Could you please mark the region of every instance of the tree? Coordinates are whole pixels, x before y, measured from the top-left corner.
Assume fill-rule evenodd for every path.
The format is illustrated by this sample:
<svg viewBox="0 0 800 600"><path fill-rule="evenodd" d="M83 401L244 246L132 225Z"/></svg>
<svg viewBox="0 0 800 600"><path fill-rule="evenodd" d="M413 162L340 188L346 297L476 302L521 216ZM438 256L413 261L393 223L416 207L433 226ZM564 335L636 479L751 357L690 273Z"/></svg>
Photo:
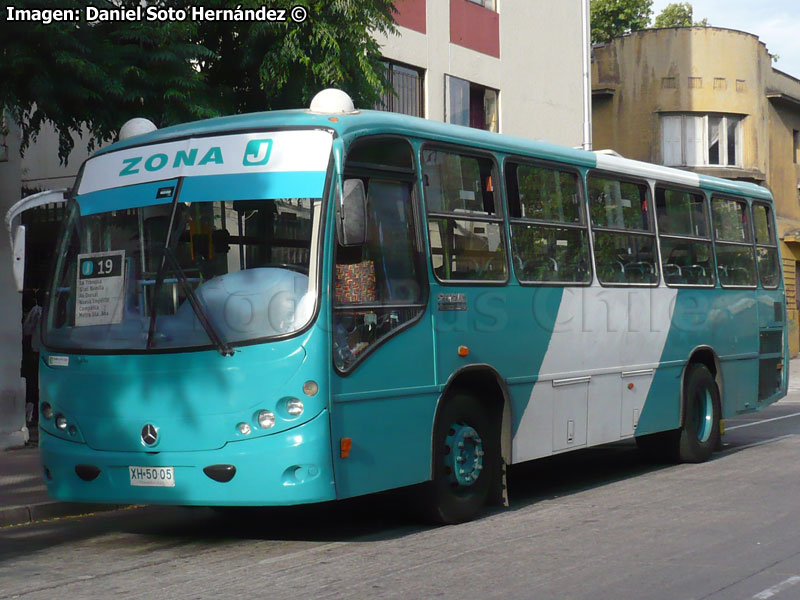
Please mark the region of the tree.
<svg viewBox="0 0 800 600"><path fill-rule="evenodd" d="M709 26L707 18L697 22L693 22L693 8L691 4L687 2L675 3L668 4L656 18L653 24L654 28L682 27L699 26Z"/></svg>
<svg viewBox="0 0 800 600"><path fill-rule="evenodd" d="M113 139L122 123L135 116L147 117L160 127L195 119L237 112L307 106L313 94L325 87L336 86L349 92L358 106L372 106L388 84L379 49L370 32L394 33L393 0L273 0L268 8L290 10L295 4L306 7L308 18L302 22L288 21L278 23L214 19L167 21L105 21L90 23L83 20L45 24L0 19L0 114L7 112L21 126L23 152L46 121L51 123L59 134L59 157L65 164L77 131L88 130L88 148ZM58 0L47 7L82 10L89 5L106 9L147 7L186 9L185 0ZM261 8L262 0L208 0L202 6L209 9ZM16 0L16 8L39 9L44 3L36 0Z"/></svg>
<svg viewBox="0 0 800 600"><path fill-rule="evenodd" d="M307 8L309 18L301 23L205 22L199 28L196 42L211 51L212 57L199 62L199 68L209 86L215 91L222 111L226 113L259 111L306 106L317 92L327 87L338 87L350 94L356 106L371 107L378 101L388 84L385 66L381 61L380 49L372 33L395 33L393 0L273 0L268 7L289 10L299 3ZM263 5L263 0L217 2L225 8L256 8Z"/></svg>
<svg viewBox="0 0 800 600"><path fill-rule="evenodd" d="M591 35L593 43L601 43L630 32L646 28L650 22L652 0L591 0L590 6L591 18Z"/></svg>
<svg viewBox="0 0 800 600"><path fill-rule="evenodd" d="M194 27L194 23L170 22L108 22L90 23L78 21L44 23L3 20L0 24L0 39L4 40L0 54L0 112L6 112L21 125L23 151L37 135L43 123L50 122L59 134L59 157L64 163L75 142L73 136L83 128L89 131L88 148L113 138L122 122L134 116L144 116L161 125L215 114L207 100L202 74L192 67L192 62L207 52L188 41ZM71 0L55 3L58 7L83 11L86 2ZM26 0L15 2L17 8L40 8L43 3ZM110 1L101 0L92 4L100 8L116 8ZM137 0L127 0L118 3L124 7L137 6Z"/></svg>

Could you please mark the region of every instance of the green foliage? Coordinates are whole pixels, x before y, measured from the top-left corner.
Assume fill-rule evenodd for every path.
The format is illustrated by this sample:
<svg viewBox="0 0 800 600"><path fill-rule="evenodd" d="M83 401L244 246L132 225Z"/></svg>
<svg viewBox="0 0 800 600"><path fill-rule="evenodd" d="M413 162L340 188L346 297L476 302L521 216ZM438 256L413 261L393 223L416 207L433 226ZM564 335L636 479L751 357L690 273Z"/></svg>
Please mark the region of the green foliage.
<svg viewBox="0 0 800 600"><path fill-rule="evenodd" d="M123 122L134 116L144 116L160 126L214 114L204 97L202 75L191 67L191 62L207 52L188 41L194 30L193 23L156 23L134 22L113 23L55 22L48 24L2 20L0 24L0 39L4 40L0 53L0 110L6 111L21 125L23 151L37 135L44 121L52 123L59 135L59 157L64 163L75 142L73 135L85 127L89 133L87 143L90 150L99 143L112 139ZM72 0L52 3L60 8L84 8L85 2ZM42 3L26 0L14 3L19 8L40 8ZM109 1L101 0L92 4L100 8L114 7ZM138 0L126 0L118 4L129 7L138 5Z"/></svg>
<svg viewBox="0 0 800 600"><path fill-rule="evenodd" d="M212 57L200 62L200 69L214 93L223 113L246 112L307 106L318 91L327 87L337 87L350 94L356 106L372 107L388 85L385 66L380 61L380 47L371 34L377 32L392 34L396 31L393 16L394 9L392 0L274 0L268 7L287 10L300 3L308 9L308 19L302 23L207 22L202 24L194 41L211 51ZM262 0L233 1L205 3L208 8L257 8L263 5Z"/></svg>
<svg viewBox="0 0 800 600"><path fill-rule="evenodd" d="M687 27L692 25L693 20L693 6L687 2L682 3L672 3L667 5L659 15L655 18L654 25L655 28L681 27Z"/></svg>
<svg viewBox="0 0 800 600"><path fill-rule="evenodd" d="M691 4L687 2L682 3L674 3L668 4L656 18L653 26L656 28L681 27L700 26L706 27L709 26L707 17L697 22L693 22L693 8Z"/></svg>
<svg viewBox="0 0 800 600"><path fill-rule="evenodd" d="M592 43L601 43L629 32L646 28L650 21L652 0L591 0L590 6L591 18L591 33Z"/></svg>
<svg viewBox="0 0 800 600"><path fill-rule="evenodd" d="M357 106L372 106L388 85L385 69L380 62L380 49L370 32L395 33L393 0L273 0L268 8L288 9L299 3L308 8L308 19L302 23L288 22L278 23L231 21L136 22L132 21L88 23L84 21L42 24L0 19L0 114L7 111L21 126L23 152L37 135L43 123L50 122L59 134L59 156L64 164L75 143L75 132L88 131L87 148L112 140L123 123L136 115L148 118L159 127L229 113L307 106L314 93L326 87L337 86L350 94ZM84 9L88 5L103 8L134 8L141 5L186 8L184 0L61 0L45 3L34 0L15 0L16 8L63 8ZM265 4L260 0L207 0L204 8L257 8Z"/></svg>

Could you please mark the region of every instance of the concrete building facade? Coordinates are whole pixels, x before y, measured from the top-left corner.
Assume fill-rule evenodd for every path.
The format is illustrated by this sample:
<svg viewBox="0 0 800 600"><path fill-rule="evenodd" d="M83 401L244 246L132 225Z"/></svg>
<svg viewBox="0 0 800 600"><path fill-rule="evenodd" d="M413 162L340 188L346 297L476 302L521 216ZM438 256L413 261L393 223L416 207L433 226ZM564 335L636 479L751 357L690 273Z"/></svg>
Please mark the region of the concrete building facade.
<svg viewBox="0 0 800 600"><path fill-rule="evenodd" d="M767 185L773 193L781 245L790 329L790 352L795 356L800 348L800 329L798 325L798 281L800 270L800 80L774 68L768 50L756 35L712 26L642 30L593 48L592 83L593 133L595 149L609 148L629 158L667 165L705 174Z"/></svg>
<svg viewBox="0 0 800 600"><path fill-rule="evenodd" d="M421 83L420 102L406 112L435 120L475 126L508 134L573 146L581 146L584 100L582 85L582 0L565 0L561 2L531 2L527 0L397 0L399 36L378 37L385 58L393 64L416 73ZM481 99L486 114L482 120L472 114L479 111ZM471 113L465 117L463 107L468 105Z"/></svg>

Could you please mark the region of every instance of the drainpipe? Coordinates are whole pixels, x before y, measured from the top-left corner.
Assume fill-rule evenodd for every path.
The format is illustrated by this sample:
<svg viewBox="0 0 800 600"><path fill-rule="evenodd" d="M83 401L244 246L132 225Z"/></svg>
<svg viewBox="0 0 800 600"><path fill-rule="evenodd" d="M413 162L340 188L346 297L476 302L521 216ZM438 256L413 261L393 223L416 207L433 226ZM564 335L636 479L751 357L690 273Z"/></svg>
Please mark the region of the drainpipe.
<svg viewBox="0 0 800 600"><path fill-rule="evenodd" d="M581 0L582 16L582 23L583 29L582 33L583 85L584 98L583 125L583 139L582 148L587 151L592 151L592 123L591 100L591 32L589 0Z"/></svg>

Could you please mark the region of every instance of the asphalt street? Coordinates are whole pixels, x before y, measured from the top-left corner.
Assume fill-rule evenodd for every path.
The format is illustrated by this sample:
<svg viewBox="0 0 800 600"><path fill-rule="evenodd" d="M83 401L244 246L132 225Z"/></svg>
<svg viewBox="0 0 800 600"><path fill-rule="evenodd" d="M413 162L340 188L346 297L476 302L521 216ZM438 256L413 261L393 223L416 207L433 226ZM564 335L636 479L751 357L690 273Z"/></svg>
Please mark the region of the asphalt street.
<svg viewBox="0 0 800 600"><path fill-rule="evenodd" d="M790 600L800 596L800 390L795 390L783 401L762 412L728 421L723 450L701 465L655 465L644 460L630 441L513 467L509 475L510 508L494 508L472 523L440 528L420 526L407 508L410 491L316 506L256 510L221 515L207 509L143 507L0 529L0 598L272 598L359 598L716 599Z"/></svg>

